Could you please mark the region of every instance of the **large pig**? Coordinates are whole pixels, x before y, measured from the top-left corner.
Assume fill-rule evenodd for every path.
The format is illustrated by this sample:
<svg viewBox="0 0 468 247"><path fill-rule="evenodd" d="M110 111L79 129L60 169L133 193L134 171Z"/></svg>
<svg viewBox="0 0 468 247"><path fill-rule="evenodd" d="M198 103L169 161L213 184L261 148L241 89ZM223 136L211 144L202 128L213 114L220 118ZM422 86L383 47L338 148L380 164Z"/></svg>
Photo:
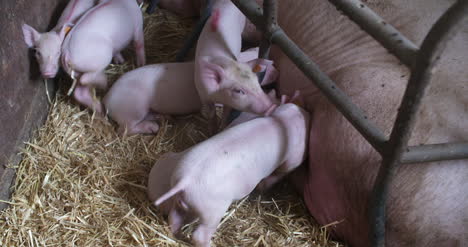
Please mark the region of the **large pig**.
<svg viewBox="0 0 468 247"><path fill-rule="evenodd" d="M169 215L170 226L173 233L177 233L185 221L184 216L194 214L200 218L200 223L193 235L193 239L196 246L209 246L211 238L225 212L233 200L237 200L247 195L261 182L263 188L269 187L299 165L304 159L306 149L309 120L309 114L296 105L292 104L284 104L275 109L270 117L258 118L232 127L199 144L180 153L169 155L170 162L166 159L162 161L167 165L177 166L172 170L171 189L155 201L156 207L169 199L174 197ZM150 191L153 177L150 175L148 184ZM254 132L256 138L251 138Z"/></svg>
<svg viewBox="0 0 468 247"><path fill-rule="evenodd" d="M245 17L230 0L217 0L213 5L213 12L202 31L197 46L195 58L195 84L203 104L205 107L202 111L206 117L212 119L211 123L216 123L214 113L214 103L220 103L238 110L261 114L266 112L274 106L269 98L262 90L255 75L250 68L251 67L237 61L237 57L241 50L241 33L245 24Z"/></svg>
<svg viewBox="0 0 468 247"><path fill-rule="evenodd" d="M25 42L29 48L35 48L35 56L40 67L41 75L45 78L54 78L58 72L59 66L59 60L61 53L61 46L69 27L64 24L75 24L85 12L94 6L97 0L70 0L70 1L64 10L55 27L50 32L40 33L30 26L24 23L22 27Z"/></svg>
<svg viewBox="0 0 468 247"><path fill-rule="evenodd" d="M114 55L117 61L122 61L124 57L119 53L123 49L133 40L137 58L137 65L142 66L145 62L144 42L142 22L143 22L141 10L135 0L101 0L99 4L87 12L72 29L64 41L62 48L62 65L67 73L77 78L78 82L74 94L75 99L80 103L100 113L102 112L102 105L91 96L90 89L93 87L106 88L107 84L107 79L104 73L105 68L109 65Z"/></svg>
<svg viewBox="0 0 468 247"><path fill-rule="evenodd" d="M114 84L104 98L103 102L110 117L119 124L119 134L127 133L128 135L140 133L155 133L160 128L156 120L159 114L180 115L198 112L201 110L201 101L193 81L194 71L194 62L188 62L186 63L167 63L148 65L128 72L119 78ZM271 61L259 59L255 59L258 55L258 48L254 48L241 53L238 58L242 61L246 61L252 59L248 64L261 66L260 70L264 70L267 74L262 82L266 84L276 80L278 74L272 65Z"/></svg>
<svg viewBox="0 0 468 247"><path fill-rule="evenodd" d="M309 147L309 162L306 175L298 184L301 188L309 211L319 223L325 225L336 221L340 223L328 228L332 233L352 246L370 246L369 203L373 184L382 158L303 74L277 48L270 54L280 72L280 93L287 94L297 89L301 90L312 118ZM279 1L279 24L292 39L350 96L352 101L364 110L369 118L389 135L409 76L409 70L327 1L315 0L295 0L291 1ZM468 246L468 162L464 160L405 165L400 166L391 185L389 197L387 201L386 246ZM468 28L466 25L450 44L438 67L426 96L410 141L411 145L459 141L466 141L468 137L468 80ZM388 22L396 27L419 46L431 26L454 1L422 0L374 0L364 2Z"/></svg>

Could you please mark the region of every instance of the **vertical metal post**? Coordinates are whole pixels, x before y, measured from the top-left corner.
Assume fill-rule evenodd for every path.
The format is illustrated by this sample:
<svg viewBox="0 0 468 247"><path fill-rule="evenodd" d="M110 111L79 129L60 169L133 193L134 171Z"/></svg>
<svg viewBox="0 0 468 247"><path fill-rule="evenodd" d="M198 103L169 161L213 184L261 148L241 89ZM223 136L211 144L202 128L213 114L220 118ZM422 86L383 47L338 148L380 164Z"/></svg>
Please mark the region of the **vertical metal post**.
<svg viewBox="0 0 468 247"><path fill-rule="evenodd" d="M417 111L421 103L422 98L433 74L434 74L434 69L440 59L440 55L456 32L460 30L464 25L468 25L468 1L464 0L459 0L437 21L426 37L417 56L408 85L393 128L388 145L383 154L383 161L374 185L373 198L371 205L370 217L372 230L371 237L372 246L376 246L381 247L385 246L385 223L386 217L385 204L389 186L396 171L396 167L400 162L414 127Z"/></svg>
<svg viewBox="0 0 468 247"><path fill-rule="evenodd" d="M211 15L212 9L214 3L213 0L206 0L206 6L203 11L201 15L194 28L185 41L182 47L176 56L176 62L183 62L192 48L197 42L205 24L207 22Z"/></svg>
<svg viewBox="0 0 468 247"><path fill-rule="evenodd" d="M272 30L277 26L277 0L264 0L263 7L263 31L268 35L264 35L260 45L259 57L262 58L266 59L270 56L269 55L271 44L270 35Z"/></svg>

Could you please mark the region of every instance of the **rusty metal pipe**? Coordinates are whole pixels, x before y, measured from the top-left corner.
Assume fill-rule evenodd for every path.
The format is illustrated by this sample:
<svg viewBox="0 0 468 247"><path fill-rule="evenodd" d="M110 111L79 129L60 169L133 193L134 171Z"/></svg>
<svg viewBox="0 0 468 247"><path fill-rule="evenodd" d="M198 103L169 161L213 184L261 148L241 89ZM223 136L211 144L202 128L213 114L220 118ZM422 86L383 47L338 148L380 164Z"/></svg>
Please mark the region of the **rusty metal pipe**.
<svg viewBox="0 0 468 247"><path fill-rule="evenodd" d="M388 192L388 188L395 173L396 168L402 158L415 123L416 113L421 103L422 98L434 72L433 69L440 60L440 56L446 45L456 33L462 29L463 25L468 25L468 1L464 0L459 0L440 18L432 28L424 40L420 50L415 61L411 76L402 101L390 138L389 142L383 157L384 158L374 185L373 196L373 200L370 201L371 205L370 215L372 231L371 236L372 246L376 246L381 247L385 246L385 203Z"/></svg>
<svg viewBox="0 0 468 247"><path fill-rule="evenodd" d="M400 161L402 163L414 163L427 162L449 160L464 159L468 159L468 143L466 142L464 143L453 143L435 144L416 146L411 146L406 149L405 150Z"/></svg>
<svg viewBox="0 0 468 247"><path fill-rule="evenodd" d="M418 47L396 29L359 0L328 0L333 4L364 30L376 40L384 47L397 57L401 61L408 66L410 66L415 58L418 51Z"/></svg>

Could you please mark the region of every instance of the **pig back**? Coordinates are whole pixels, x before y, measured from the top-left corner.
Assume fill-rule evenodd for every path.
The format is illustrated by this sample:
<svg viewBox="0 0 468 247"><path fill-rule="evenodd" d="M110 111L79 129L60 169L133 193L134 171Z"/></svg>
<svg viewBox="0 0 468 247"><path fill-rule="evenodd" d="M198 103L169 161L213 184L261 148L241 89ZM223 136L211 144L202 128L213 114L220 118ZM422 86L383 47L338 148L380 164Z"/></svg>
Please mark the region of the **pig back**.
<svg viewBox="0 0 468 247"><path fill-rule="evenodd" d="M97 0L70 0L59 19L56 26L52 29L58 33L63 26L63 25L67 23L76 23L82 15L83 15L96 4Z"/></svg>
<svg viewBox="0 0 468 247"><path fill-rule="evenodd" d="M209 191L214 195L218 195L230 193L233 198L238 199L250 193L261 180L271 174L279 165L283 164L286 158L287 152L288 139L284 124L276 119L271 117L259 118L243 123L237 125L225 130L185 151L178 170L179 178L189 176L197 181L202 188L196 188L196 190Z"/></svg>
<svg viewBox="0 0 468 247"><path fill-rule="evenodd" d="M142 23L142 15L135 1L114 0L116 1L103 1L99 4L88 11L71 30L64 41L63 48L63 53L68 56L77 70L87 71L96 69L96 67L103 67L107 66L114 53L121 50L128 45L134 36L136 28Z"/></svg>

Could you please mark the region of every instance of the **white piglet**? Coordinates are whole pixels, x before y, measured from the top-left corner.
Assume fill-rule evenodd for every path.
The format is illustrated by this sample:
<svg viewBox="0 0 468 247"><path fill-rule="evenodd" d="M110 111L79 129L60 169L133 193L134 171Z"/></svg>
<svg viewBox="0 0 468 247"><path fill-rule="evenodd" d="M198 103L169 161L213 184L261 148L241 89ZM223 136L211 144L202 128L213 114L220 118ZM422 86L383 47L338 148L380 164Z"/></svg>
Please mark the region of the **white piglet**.
<svg viewBox="0 0 468 247"><path fill-rule="evenodd" d="M99 4L86 13L71 30L65 39L62 48L62 65L67 73L79 80L74 93L75 100L99 113L103 112L101 103L94 100L89 90L94 87L103 88L107 88L107 79L104 73L105 68L110 64L113 56L117 62L122 62L123 58L120 52L123 49L133 40L137 57L137 66L144 66L145 60L143 28L143 22L141 10L135 0L101 0Z"/></svg>
<svg viewBox="0 0 468 247"><path fill-rule="evenodd" d="M231 203L249 194L261 181L264 189L270 186L302 163L305 154L309 121L309 114L295 104L284 104L275 109L271 116L258 118L234 126L180 153L170 155L164 162L175 166L172 171L171 184L171 189L154 202L157 207L169 199L173 201L169 216L170 225L173 233L179 232L187 217L195 215L200 218L200 223L193 235L193 240L196 246L209 246L211 238L225 212ZM153 182L154 176L149 176L149 191Z"/></svg>
<svg viewBox="0 0 468 247"><path fill-rule="evenodd" d="M193 82L193 76L194 66L192 61L185 63L166 63L150 65L145 66L126 73L116 81L104 98L103 102L106 108L107 114L115 121L119 124L119 133L130 135L139 133L146 134L156 133L160 127L156 121L159 114L164 115L181 115L199 112L201 108L201 102Z"/></svg>
<svg viewBox="0 0 468 247"><path fill-rule="evenodd" d="M265 114L270 108L274 107L270 99L262 90L254 73L252 72L251 67L237 60L241 50L242 40L241 35L245 25L245 17L230 0L217 0L213 5L212 15L208 20L200 35L197 45L195 59L195 85L198 91L204 107L202 112L207 118L211 119L212 131L216 125L214 104L219 103L241 111L246 111L259 114Z"/></svg>
<svg viewBox="0 0 468 247"><path fill-rule="evenodd" d="M39 65L42 77L47 78L54 78L58 72L59 66L59 60L61 53L61 47L66 34L69 30L69 26L64 24L75 24L83 14L94 6L97 0L70 0L70 1L64 10L55 27L50 32L40 33L35 29L27 24L22 24L22 29L25 42L29 48L33 48L35 51L35 56Z"/></svg>
<svg viewBox="0 0 468 247"><path fill-rule="evenodd" d="M201 101L193 81L194 65L193 61L184 63L165 63L149 65L136 69L126 73L117 80L106 95L103 101L107 112L110 117L119 124L119 133L130 135L139 133L148 134L158 132L159 126L156 120L159 119L159 115L184 115L199 112L201 109ZM261 66L260 71L264 71L266 75L262 81L265 85L277 79L278 73L268 59L261 62L266 66ZM258 49L252 49L240 54L240 59L255 59L258 55Z"/></svg>

